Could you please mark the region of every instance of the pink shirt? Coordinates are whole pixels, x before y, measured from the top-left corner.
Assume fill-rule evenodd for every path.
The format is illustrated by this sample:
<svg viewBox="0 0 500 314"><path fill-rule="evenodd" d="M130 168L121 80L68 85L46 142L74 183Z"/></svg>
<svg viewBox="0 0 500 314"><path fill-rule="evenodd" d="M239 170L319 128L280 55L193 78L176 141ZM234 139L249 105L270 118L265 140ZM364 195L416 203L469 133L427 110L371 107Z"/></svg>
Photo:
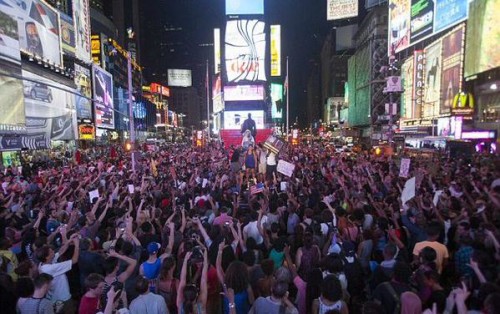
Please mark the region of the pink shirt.
<svg viewBox="0 0 500 314"><path fill-rule="evenodd" d="M214 225L222 225L226 223L227 222L232 222L232 220L233 218L226 213L221 213L219 216L214 219L213 224Z"/></svg>

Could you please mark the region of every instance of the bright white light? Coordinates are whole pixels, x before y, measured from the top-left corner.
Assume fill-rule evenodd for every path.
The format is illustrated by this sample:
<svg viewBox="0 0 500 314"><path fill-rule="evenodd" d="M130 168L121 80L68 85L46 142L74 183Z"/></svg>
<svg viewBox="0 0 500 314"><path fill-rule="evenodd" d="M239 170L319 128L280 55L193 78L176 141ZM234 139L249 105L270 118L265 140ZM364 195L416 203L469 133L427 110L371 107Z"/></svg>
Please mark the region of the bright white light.
<svg viewBox="0 0 500 314"><path fill-rule="evenodd" d="M497 88L498 88L496 83L494 83L490 85L490 89L493 90L497 90Z"/></svg>

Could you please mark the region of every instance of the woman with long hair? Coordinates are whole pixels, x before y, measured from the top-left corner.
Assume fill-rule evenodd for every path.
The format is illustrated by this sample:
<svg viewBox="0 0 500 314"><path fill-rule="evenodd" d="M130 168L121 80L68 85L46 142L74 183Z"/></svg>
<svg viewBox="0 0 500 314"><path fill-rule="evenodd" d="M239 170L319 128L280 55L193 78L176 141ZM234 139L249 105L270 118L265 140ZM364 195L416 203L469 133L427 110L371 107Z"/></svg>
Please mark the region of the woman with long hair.
<svg viewBox="0 0 500 314"><path fill-rule="evenodd" d="M178 291L176 302L179 314L201 314L206 313L207 295L208 291L207 286L207 280L208 262L207 251L204 247L203 252L203 262L199 292L196 285L192 284L187 284L188 263L192 255L191 251L186 253L181 271L180 280L177 291Z"/></svg>
<svg viewBox="0 0 500 314"><path fill-rule="evenodd" d="M317 299L313 301L312 310L312 314L324 314L330 311L336 310L342 314L348 314L348 308L346 303L342 301L343 293L341 284L338 278L333 275L327 275L323 280L321 290L321 296Z"/></svg>
<svg viewBox="0 0 500 314"><path fill-rule="evenodd" d="M179 280L173 276L176 268L176 262L174 257L170 256L163 261L161 270L160 271L158 286L158 294L164 297L166 303L168 308L171 313L176 313L177 309L176 305L177 291L179 284Z"/></svg>

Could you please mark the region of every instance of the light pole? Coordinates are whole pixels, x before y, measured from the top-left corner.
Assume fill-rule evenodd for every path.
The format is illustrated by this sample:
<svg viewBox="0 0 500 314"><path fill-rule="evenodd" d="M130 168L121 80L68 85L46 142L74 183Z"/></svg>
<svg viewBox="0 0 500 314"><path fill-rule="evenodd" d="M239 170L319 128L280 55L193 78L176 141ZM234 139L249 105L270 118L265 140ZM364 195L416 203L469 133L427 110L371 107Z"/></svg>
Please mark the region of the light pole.
<svg viewBox="0 0 500 314"><path fill-rule="evenodd" d="M134 173L136 168L135 165L135 130L133 113L133 109L132 86L132 74L131 57L131 53L127 51L127 63L128 85L128 92L129 116L130 137L131 149L132 169Z"/></svg>

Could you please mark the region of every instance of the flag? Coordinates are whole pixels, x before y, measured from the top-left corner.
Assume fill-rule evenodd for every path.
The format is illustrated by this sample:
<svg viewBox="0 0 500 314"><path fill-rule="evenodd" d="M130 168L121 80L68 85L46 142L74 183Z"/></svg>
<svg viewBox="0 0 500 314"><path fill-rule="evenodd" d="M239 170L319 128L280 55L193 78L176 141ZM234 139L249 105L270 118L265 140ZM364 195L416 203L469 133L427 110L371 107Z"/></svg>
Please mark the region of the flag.
<svg viewBox="0 0 500 314"><path fill-rule="evenodd" d="M258 183L250 187L250 191L251 195L254 195L263 192L264 188L264 184L262 183Z"/></svg>

